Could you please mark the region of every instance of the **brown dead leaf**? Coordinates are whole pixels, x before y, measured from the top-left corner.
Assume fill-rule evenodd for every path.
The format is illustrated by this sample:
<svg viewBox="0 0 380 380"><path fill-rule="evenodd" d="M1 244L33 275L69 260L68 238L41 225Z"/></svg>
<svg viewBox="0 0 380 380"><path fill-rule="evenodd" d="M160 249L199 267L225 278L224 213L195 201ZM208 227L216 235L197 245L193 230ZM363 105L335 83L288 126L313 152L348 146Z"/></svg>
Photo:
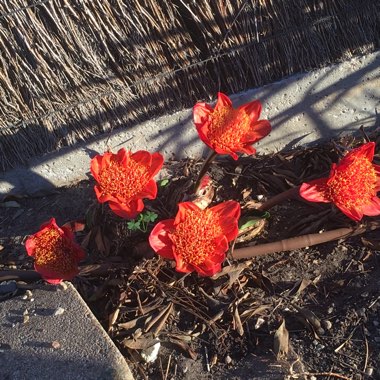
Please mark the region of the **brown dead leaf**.
<svg viewBox="0 0 380 380"><path fill-rule="evenodd" d="M100 227L97 227L96 229L95 238L94 238L98 251L102 254L109 256L110 250L111 245L109 240L103 233Z"/></svg>
<svg viewBox="0 0 380 380"><path fill-rule="evenodd" d="M137 325L138 326L143 327L144 324L150 321L152 317L151 315L145 315L147 314L144 315L129 321L122 323L117 324L117 327L122 329L125 330L135 329Z"/></svg>
<svg viewBox="0 0 380 380"><path fill-rule="evenodd" d="M255 315L262 315L268 309L272 308L272 306L270 305L261 305L257 307L256 306L246 310L240 315L242 317L240 318L246 317L245 320L247 320L254 316Z"/></svg>
<svg viewBox="0 0 380 380"><path fill-rule="evenodd" d="M169 340L171 343L177 346L187 353L191 359L196 360L197 358L197 354L187 343L182 340L175 337L170 337Z"/></svg>
<svg viewBox="0 0 380 380"><path fill-rule="evenodd" d="M363 237L361 237L361 240L364 246L371 249L376 250L380 250L380 239L370 239Z"/></svg>
<svg viewBox="0 0 380 380"><path fill-rule="evenodd" d="M285 320L283 320L281 324L277 330L274 336L274 352L276 356L277 360L286 359L289 349L289 333L285 325Z"/></svg>
<svg viewBox="0 0 380 380"><path fill-rule="evenodd" d="M245 188L245 190L244 188L242 192L241 192L243 200L244 200L250 196L252 192L252 189L250 188Z"/></svg>
<svg viewBox="0 0 380 380"><path fill-rule="evenodd" d="M219 272L213 276L212 277L213 280L215 280L223 276L224 275L231 275L238 271L239 275L243 270L247 268L252 264L252 260L248 260L242 263L234 264L226 266Z"/></svg>
<svg viewBox="0 0 380 380"><path fill-rule="evenodd" d="M274 288L273 284L269 278L262 273L251 273L253 281L257 284L258 288L259 287L265 291L270 294L274 294Z"/></svg>
<svg viewBox="0 0 380 380"><path fill-rule="evenodd" d="M86 226L85 221L69 221L62 226L65 227L69 229L74 233L76 232L80 232L84 230Z"/></svg>
<svg viewBox="0 0 380 380"><path fill-rule="evenodd" d="M173 310L173 303L169 303L166 307L161 310L145 327L145 332L151 331L155 337L158 333L159 333L164 326L166 322L166 321L172 312Z"/></svg>
<svg viewBox="0 0 380 380"><path fill-rule="evenodd" d="M308 279L303 279L299 281L298 281L289 292L289 296L294 296L292 297L298 298L304 289L306 289L309 285L313 283L313 281Z"/></svg>
<svg viewBox="0 0 380 380"><path fill-rule="evenodd" d="M233 322L233 327L235 331L237 331L240 336L244 336L244 332L243 325L242 325L239 313L238 308L237 306L234 307Z"/></svg>
<svg viewBox="0 0 380 380"><path fill-rule="evenodd" d="M108 333L110 333L112 331L113 327L117 320L120 312L120 305L109 315L108 320Z"/></svg>
<svg viewBox="0 0 380 380"><path fill-rule="evenodd" d="M249 227L242 230L239 230L239 234L236 240L236 243L240 243L247 242L252 240L258 235L262 232L263 232L267 224L267 219L257 219L253 225Z"/></svg>
<svg viewBox="0 0 380 380"><path fill-rule="evenodd" d="M127 338L122 341L122 345L127 348L139 350L144 350L156 344L159 341L155 338L154 338L152 334L148 334L135 339L131 338Z"/></svg>

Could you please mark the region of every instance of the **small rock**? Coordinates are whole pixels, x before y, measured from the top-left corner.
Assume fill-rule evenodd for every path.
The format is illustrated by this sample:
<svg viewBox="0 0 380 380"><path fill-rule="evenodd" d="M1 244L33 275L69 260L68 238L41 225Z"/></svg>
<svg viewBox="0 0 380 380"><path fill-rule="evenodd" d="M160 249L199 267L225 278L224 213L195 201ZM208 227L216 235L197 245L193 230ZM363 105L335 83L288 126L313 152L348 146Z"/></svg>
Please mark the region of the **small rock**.
<svg viewBox="0 0 380 380"><path fill-rule="evenodd" d="M53 316L54 314L54 316L61 315L64 313L65 309L61 307L58 307L54 312Z"/></svg>
<svg viewBox="0 0 380 380"><path fill-rule="evenodd" d="M28 289L27 291L26 289L25 295L28 297L32 297L32 291Z"/></svg>
<svg viewBox="0 0 380 380"><path fill-rule="evenodd" d="M366 309L364 308L362 308L358 310L357 313L359 317L366 317Z"/></svg>
<svg viewBox="0 0 380 380"><path fill-rule="evenodd" d="M325 334L325 330L321 327L319 327L316 331L318 335L324 335Z"/></svg>
<svg viewBox="0 0 380 380"><path fill-rule="evenodd" d="M58 342L60 341L53 341L52 344L51 343L53 349L60 349L61 347L60 343Z"/></svg>
<svg viewBox="0 0 380 380"><path fill-rule="evenodd" d="M232 359L228 354L225 358L225 363L227 364L231 364L233 360Z"/></svg>
<svg viewBox="0 0 380 380"><path fill-rule="evenodd" d="M332 314L334 310L333 306L330 306L327 310L327 314Z"/></svg>
<svg viewBox="0 0 380 380"><path fill-rule="evenodd" d="M373 367L367 367L365 372L367 376L372 376L374 371Z"/></svg>
<svg viewBox="0 0 380 380"><path fill-rule="evenodd" d="M324 329L325 328L326 330L330 330L332 327L332 322L328 320L322 320L321 323Z"/></svg>
<svg viewBox="0 0 380 380"><path fill-rule="evenodd" d="M157 343L143 351L141 353L142 358L144 359L146 363L153 363L157 358L159 350L161 345L159 341Z"/></svg>

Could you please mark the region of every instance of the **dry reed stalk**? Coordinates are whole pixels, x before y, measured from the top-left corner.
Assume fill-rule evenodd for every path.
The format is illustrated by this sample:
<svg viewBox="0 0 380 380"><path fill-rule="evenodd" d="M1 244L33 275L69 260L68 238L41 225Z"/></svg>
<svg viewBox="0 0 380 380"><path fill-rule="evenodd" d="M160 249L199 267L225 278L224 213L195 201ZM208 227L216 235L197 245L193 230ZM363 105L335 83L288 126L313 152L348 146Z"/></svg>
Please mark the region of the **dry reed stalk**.
<svg viewBox="0 0 380 380"><path fill-rule="evenodd" d="M224 1L156 0L66 0L34 2L23 0L8 0L0 3L0 163L1 171L18 163L25 163L30 157L84 140L119 127L129 127L147 118L191 106L198 100L213 97L218 90L232 93L263 84L296 72L306 70L357 54L368 53L378 47L380 36L378 25L379 7L372 0L288 0L228 0ZM25 144L25 150L20 153L20 143Z"/></svg>

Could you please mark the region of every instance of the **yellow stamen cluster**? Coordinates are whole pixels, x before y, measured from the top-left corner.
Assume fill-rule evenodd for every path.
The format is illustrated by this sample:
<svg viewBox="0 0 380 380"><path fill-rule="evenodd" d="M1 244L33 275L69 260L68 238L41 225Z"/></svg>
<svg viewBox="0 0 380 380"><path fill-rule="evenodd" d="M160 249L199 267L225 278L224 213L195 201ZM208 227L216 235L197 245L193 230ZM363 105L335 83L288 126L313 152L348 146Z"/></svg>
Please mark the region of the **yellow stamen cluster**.
<svg viewBox="0 0 380 380"><path fill-rule="evenodd" d="M184 262L190 264L198 266L202 264L209 255L215 251L215 244L214 239L222 234L219 217L214 213L208 209L204 210L187 210L185 219L177 225L175 230L171 236L177 255L181 256Z"/></svg>
<svg viewBox="0 0 380 380"><path fill-rule="evenodd" d="M335 177L327 185L326 197L338 205L341 205L347 208L357 208L369 204L376 193L375 191L377 178L375 170L371 162L365 157L356 157L354 161L344 170L337 170Z"/></svg>
<svg viewBox="0 0 380 380"><path fill-rule="evenodd" d="M50 228L44 231L41 235L34 237L35 249L34 254L36 266L45 267L53 272L57 272L62 274L71 272L76 264L75 263L75 259L73 249L63 237L56 229Z"/></svg>
<svg viewBox="0 0 380 380"><path fill-rule="evenodd" d="M222 149L228 149L233 150L238 148L243 145L245 136L251 131L249 115L245 111L232 109L232 106L227 106L216 108L211 115L211 122L209 127L208 137L211 143Z"/></svg>
<svg viewBox="0 0 380 380"><path fill-rule="evenodd" d="M130 158L126 167L122 166L118 161L111 160L109 165L105 167L100 171L99 178L99 184L102 191L102 195L112 195L112 196L127 200L142 191L144 187L150 179L148 169L147 167Z"/></svg>

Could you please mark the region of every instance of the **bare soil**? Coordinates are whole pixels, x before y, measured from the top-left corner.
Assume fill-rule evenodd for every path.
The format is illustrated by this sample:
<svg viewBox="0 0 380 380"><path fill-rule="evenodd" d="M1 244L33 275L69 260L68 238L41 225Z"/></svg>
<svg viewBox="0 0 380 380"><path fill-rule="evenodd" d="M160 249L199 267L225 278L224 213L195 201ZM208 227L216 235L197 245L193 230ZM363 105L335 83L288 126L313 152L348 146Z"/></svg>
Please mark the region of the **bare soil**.
<svg viewBox="0 0 380 380"><path fill-rule="evenodd" d="M86 220L86 229L77 234L78 241L86 247L88 255L80 275L73 281L83 297L131 365L137 379L376 379L380 379L380 235L378 230L347 238L297 250L269 254L246 261L226 260L222 273L212 278L201 278L197 274L183 275L175 272L170 262L155 256L146 244L153 222L145 232L128 230L127 222L113 216L106 205L97 205L93 189L94 182L90 179L71 187L59 189L54 193L35 198L6 198L0 205L0 263L3 268L31 269L33 265L23 246L24 237L37 231L41 224L54 216L60 224L70 221ZM223 157L213 163L211 173L215 186L214 204L229 199L238 200L242 206L243 215L266 219L258 235L243 234L235 247L264 243L300 235L354 225L351 221L328 204L313 204L292 200L271 208L268 215L259 214L252 209L259 199L270 197L308 180L328 175L331 163L338 161L341 145L350 147L361 142L352 138L268 156L240 158L237 162ZM192 184L202 162L188 161L166 163L165 176L170 182L160 187L157 199L146 203L147 209L158 214L158 220L175 216L177 204ZM159 339L161 345L157 360L147 364L143 358ZM371 139L380 143L379 135L375 134Z"/></svg>

